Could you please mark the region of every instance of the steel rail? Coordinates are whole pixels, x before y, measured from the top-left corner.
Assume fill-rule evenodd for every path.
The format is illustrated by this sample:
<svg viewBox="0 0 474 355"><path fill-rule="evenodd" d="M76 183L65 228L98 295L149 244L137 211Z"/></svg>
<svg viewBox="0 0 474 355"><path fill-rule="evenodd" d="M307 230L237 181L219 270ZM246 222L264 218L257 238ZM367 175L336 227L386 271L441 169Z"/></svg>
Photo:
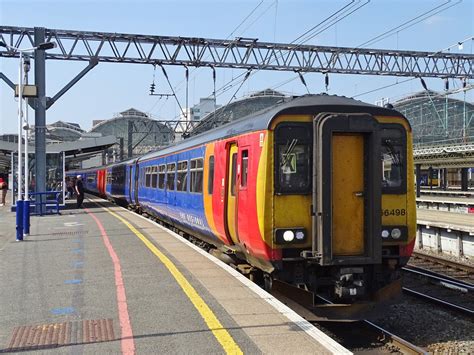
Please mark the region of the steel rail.
<svg viewBox="0 0 474 355"><path fill-rule="evenodd" d="M397 347L401 350L405 350L405 353L416 354L428 354L428 352L423 349L396 335L386 330L380 326L368 320L363 319L362 322L368 326L375 332L379 333L380 332L383 338L388 340L387 343L390 343ZM333 302L320 295L314 295L319 299L325 303L332 304Z"/></svg>
<svg viewBox="0 0 474 355"><path fill-rule="evenodd" d="M421 299L426 300L435 304L441 305L448 308L456 311L468 316L474 316L474 310L461 306L454 304L448 302L432 296L404 287L402 287L403 292Z"/></svg>
<svg viewBox="0 0 474 355"><path fill-rule="evenodd" d="M452 268L461 270L474 274L474 267L473 267L469 265L449 260L439 258L429 255L422 253L417 252L413 252L413 256L417 257L418 258L423 259L434 262L439 264L446 265ZM468 193L468 191L465 192Z"/></svg>
<svg viewBox="0 0 474 355"><path fill-rule="evenodd" d="M383 336L389 338L391 343L396 346L401 350L405 350L406 353L424 354L428 354L427 351L401 338L368 320L363 321L370 326L383 334Z"/></svg>
<svg viewBox="0 0 474 355"><path fill-rule="evenodd" d="M466 282L434 272L418 267L412 266L407 267L403 267L402 270L406 272L422 276L430 279L434 281L442 286L452 289L459 290L466 293L474 291L474 284Z"/></svg>

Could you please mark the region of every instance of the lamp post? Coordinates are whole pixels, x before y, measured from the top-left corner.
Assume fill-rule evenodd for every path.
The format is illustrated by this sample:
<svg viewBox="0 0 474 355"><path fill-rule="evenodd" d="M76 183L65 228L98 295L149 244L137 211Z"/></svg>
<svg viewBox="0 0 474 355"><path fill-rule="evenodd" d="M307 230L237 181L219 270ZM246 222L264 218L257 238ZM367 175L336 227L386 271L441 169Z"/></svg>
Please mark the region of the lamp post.
<svg viewBox="0 0 474 355"><path fill-rule="evenodd" d="M29 208L28 185L25 186L26 200L26 210L25 208L22 193L22 144L23 112L23 91L24 87L23 82L24 52L31 52L39 49L44 50L55 48L57 43L53 42L48 42L42 43L32 48L22 49L10 46L3 42L0 42L0 47L5 47L9 50L18 52L20 61L19 66L18 102L18 168L17 172L18 176L17 181L16 221L16 240L19 241L23 240L24 225L27 225L26 230L29 234ZM26 163L25 168L25 175L28 173ZM25 183L28 184L28 178L25 176ZM25 152L27 155L27 148L25 148ZM24 144L28 144L27 139ZM29 159L26 155L24 159ZM27 138L27 134L25 131L25 135Z"/></svg>
<svg viewBox="0 0 474 355"><path fill-rule="evenodd" d="M25 105L24 130L24 136L25 146L24 153L25 157L24 170L24 191L23 214L23 235L28 237L30 229L30 211L29 188L29 154L28 150L29 138L29 123L28 116L29 106L28 97L25 97ZM24 61L25 85L28 85L28 75L30 68L30 59L28 56L24 56L23 63Z"/></svg>
<svg viewBox="0 0 474 355"><path fill-rule="evenodd" d="M20 241L23 240L23 211L22 186L22 119L22 108L23 102L22 98L23 90L23 52L19 50L19 56L20 60L19 71L18 98L18 142L17 181L17 190L16 213L16 241Z"/></svg>

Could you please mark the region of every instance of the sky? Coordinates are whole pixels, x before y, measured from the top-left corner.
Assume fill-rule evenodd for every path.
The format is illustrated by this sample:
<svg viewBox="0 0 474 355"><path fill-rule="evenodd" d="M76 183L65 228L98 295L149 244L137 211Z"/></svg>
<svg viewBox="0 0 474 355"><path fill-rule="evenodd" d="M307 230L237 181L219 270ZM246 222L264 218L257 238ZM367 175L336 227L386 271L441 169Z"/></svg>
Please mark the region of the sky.
<svg viewBox="0 0 474 355"><path fill-rule="evenodd" d="M313 45L356 47L436 7L443 10L406 29L401 29L389 37L363 47L436 52L450 47L451 52L473 54L473 39L466 41L461 51L455 43L474 36L474 0L356 0L352 1L290 0L247 0L243 1L221 0L171 1L147 0L127 1L123 0L87 1L0 0L0 26L41 27L73 30L173 36L183 36L222 39L241 37L254 38L267 42L289 43L346 5L362 7L305 43ZM156 119L176 119L181 111L174 98L162 99L148 95L154 72L152 65L100 63L47 111L47 124L60 120L77 123L87 130L91 129L93 120L108 119L132 107L149 114ZM381 76L330 74L328 94L348 96L372 103L387 97L391 102L423 89L419 80ZM308 92L294 72L259 71L255 73L238 89L239 84L217 97L217 104L224 105L234 97L241 98L254 92L270 88L292 95L301 95ZM46 66L46 94L52 97L86 66L85 62L60 61L48 60ZM17 105L12 90L0 80L0 134L17 132ZM189 106L198 103L200 98L210 96L213 90L212 71L208 68L190 69L189 90ZM182 106L185 102L184 68L175 66L165 68ZM18 75L18 59L0 58L0 70L16 84ZM308 73L305 78L310 93L326 92L322 73ZM217 69L217 90L243 71L231 69ZM156 93L167 93L171 91L161 71L155 70ZM425 79L429 89L441 92L445 82L441 79ZM472 90L466 93L466 99L472 103L474 95ZM450 88L460 87L460 80L450 82ZM34 77L33 69L30 73L30 83Z"/></svg>

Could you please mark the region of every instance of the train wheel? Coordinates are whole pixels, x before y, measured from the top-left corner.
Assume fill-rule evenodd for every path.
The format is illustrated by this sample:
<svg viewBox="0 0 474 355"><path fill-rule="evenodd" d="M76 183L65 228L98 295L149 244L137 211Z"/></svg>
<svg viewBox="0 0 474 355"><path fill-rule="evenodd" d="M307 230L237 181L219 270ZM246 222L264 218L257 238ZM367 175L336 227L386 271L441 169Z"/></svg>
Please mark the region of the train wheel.
<svg viewBox="0 0 474 355"><path fill-rule="evenodd" d="M272 286L272 282L273 280L271 275L269 274L264 274L264 288L267 292L271 292Z"/></svg>

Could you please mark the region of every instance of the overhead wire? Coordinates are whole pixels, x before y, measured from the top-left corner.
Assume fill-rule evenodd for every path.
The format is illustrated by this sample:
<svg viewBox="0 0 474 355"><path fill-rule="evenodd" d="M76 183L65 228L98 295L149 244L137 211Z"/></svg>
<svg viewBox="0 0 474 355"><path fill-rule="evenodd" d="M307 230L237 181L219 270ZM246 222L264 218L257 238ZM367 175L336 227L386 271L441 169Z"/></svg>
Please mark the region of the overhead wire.
<svg viewBox="0 0 474 355"><path fill-rule="evenodd" d="M226 38L227 39L228 39L247 21L264 2L264 0L261 0L250 12L232 31ZM185 82L185 80L189 80L189 76L188 78L179 82L179 83L174 86L174 89L179 92L178 88ZM148 112L151 112L156 106L159 102L159 100L158 99ZM188 72L188 76L190 73L191 75L199 68L193 68L189 74ZM213 75L215 75L215 70L213 67Z"/></svg>
<svg viewBox="0 0 474 355"><path fill-rule="evenodd" d="M361 44L355 48L359 48L376 43L399 32L409 28L428 18L433 16L450 8L462 2L462 0L457 0L457 2L449 6L445 7L444 6L452 2L452 0L448 0L443 3L399 25Z"/></svg>
<svg viewBox="0 0 474 355"><path fill-rule="evenodd" d="M317 24L295 39L289 44L293 44L300 40L300 42L295 48L295 49L299 47L312 38L326 30L369 3L371 0L367 0L360 6L357 5L361 2L357 0L351 0L350 3L345 5ZM234 80L235 82L246 74L242 73L230 81L225 84L218 89L219 95L223 94L229 90L238 83L233 84ZM321 26L326 26L321 29L320 28L316 34L312 33ZM251 74L253 75L262 69L257 69ZM310 37L303 38L303 37L311 33ZM335 21L328 24L325 24L329 21ZM295 80L297 77L291 79L291 81ZM344 16L340 19L339 16ZM353 7L357 7L354 10Z"/></svg>
<svg viewBox="0 0 474 355"><path fill-rule="evenodd" d="M459 4L463 0L459 0L448 6L444 6L452 2L452 0L448 0L443 3L417 16L381 34L376 36L361 44L354 48L360 48L366 45L373 44L378 42L384 39L407 29L417 24L422 21L427 19L441 12L445 11L454 6ZM392 84L388 85L353 96L354 98L360 96L400 84L409 81L416 79L415 77ZM287 84L297 79L295 78L291 78L283 82L277 84L273 88L278 88ZM408 26L404 25L411 24ZM416 20L419 21L412 22Z"/></svg>

